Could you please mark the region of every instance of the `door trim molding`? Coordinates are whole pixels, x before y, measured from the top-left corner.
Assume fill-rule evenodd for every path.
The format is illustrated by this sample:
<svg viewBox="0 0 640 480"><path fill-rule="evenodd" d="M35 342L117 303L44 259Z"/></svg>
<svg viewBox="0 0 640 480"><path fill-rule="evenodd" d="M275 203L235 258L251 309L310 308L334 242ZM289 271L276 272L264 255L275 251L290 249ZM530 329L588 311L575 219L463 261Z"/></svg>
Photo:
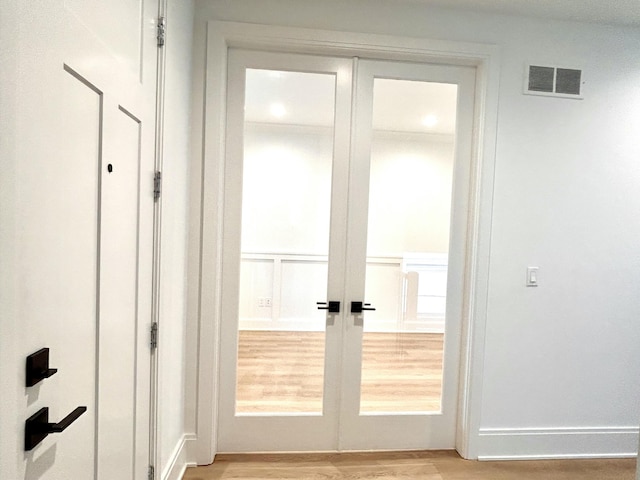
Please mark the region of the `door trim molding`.
<svg viewBox="0 0 640 480"><path fill-rule="evenodd" d="M194 105L199 105L201 116L194 115L194 155L192 167L192 184L198 191L193 193L194 228L192 245L200 253L191 278L199 278L197 292L189 297L197 331L196 386L196 459L199 464L210 464L216 453L219 358L221 307L221 262L225 132L227 57L228 48L233 47L295 53L359 56L365 58L476 66L476 76L468 238L463 315L461 372L456 449L465 458L478 459L485 331L489 272L500 65L500 52L497 46L491 45L372 34L329 31L230 22L208 21L202 45L196 45L196 51L203 51L201 71L195 71Z"/></svg>

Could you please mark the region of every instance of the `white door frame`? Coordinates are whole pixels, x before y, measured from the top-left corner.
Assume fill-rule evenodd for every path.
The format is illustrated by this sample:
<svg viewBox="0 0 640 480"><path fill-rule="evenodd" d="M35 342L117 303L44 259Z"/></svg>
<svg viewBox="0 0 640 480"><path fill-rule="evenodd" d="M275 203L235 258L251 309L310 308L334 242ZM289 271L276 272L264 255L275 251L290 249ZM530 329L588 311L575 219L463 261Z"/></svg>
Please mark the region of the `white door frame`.
<svg viewBox="0 0 640 480"><path fill-rule="evenodd" d="M474 459L478 457L478 448L488 285L499 82L499 51L498 46L371 34L352 33L228 22L209 21L207 27L203 90L196 92L195 102L203 101L203 118L197 119L194 131L202 131L202 157L196 160L193 185L201 184L199 229L199 292L197 300L198 323L197 422L196 460L200 464L210 464L216 454L219 354L221 307L221 260L224 168L227 61L228 48L235 47L296 53L355 56L378 59L476 66L476 82L470 193L469 225L463 313L460 387L456 449L465 458Z"/></svg>

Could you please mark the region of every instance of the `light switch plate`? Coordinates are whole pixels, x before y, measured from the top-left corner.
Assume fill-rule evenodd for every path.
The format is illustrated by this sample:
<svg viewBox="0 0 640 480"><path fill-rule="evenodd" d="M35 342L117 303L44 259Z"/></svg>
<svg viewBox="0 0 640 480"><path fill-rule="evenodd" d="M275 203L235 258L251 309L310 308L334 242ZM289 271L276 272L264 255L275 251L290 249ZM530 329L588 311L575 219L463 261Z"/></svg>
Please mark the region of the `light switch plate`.
<svg viewBox="0 0 640 480"><path fill-rule="evenodd" d="M539 284L539 277L538 272L539 268L537 267L528 267L527 270L526 285L529 287L537 287Z"/></svg>

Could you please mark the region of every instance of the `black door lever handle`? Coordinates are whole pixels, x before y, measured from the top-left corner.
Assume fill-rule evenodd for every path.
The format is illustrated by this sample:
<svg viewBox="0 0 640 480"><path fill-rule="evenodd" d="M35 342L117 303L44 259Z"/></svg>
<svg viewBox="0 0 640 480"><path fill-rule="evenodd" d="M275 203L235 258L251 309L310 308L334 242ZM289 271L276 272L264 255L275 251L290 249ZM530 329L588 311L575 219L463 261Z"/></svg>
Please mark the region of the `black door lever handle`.
<svg viewBox="0 0 640 480"><path fill-rule="evenodd" d="M49 433L59 433L63 431L71 425L76 420L83 414L87 411L87 407L81 406L75 409L68 415L62 420L58 423L48 423Z"/></svg>
<svg viewBox="0 0 640 480"><path fill-rule="evenodd" d="M328 310L329 313L339 313L340 311L340 302L338 301L331 301L327 302L317 302L318 307L318 310Z"/></svg>
<svg viewBox="0 0 640 480"><path fill-rule="evenodd" d="M351 307L350 312L353 313L361 313L364 311L376 311L375 307L370 307L371 303L355 302L351 302Z"/></svg>
<svg viewBox="0 0 640 480"><path fill-rule="evenodd" d="M49 423L49 409L45 407L41 409L35 414L25 421L25 451L30 451L50 434L63 432L67 428L83 414L87 411L87 407L81 406L75 409L61 421L57 423Z"/></svg>

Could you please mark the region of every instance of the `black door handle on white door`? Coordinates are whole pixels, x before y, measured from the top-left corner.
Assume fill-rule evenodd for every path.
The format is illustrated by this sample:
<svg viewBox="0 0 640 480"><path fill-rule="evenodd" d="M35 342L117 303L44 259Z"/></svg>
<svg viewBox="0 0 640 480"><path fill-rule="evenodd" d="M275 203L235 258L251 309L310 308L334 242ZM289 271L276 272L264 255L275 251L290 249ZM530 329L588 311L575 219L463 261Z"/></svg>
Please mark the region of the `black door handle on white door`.
<svg viewBox="0 0 640 480"><path fill-rule="evenodd" d="M60 433L65 430L83 414L87 411L87 406L80 406L75 409L61 421L57 423L49 423L49 410L46 406L26 420L25 425L25 451L29 451L34 448L51 433Z"/></svg>
<svg viewBox="0 0 640 480"><path fill-rule="evenodd" d="M317 302L318 307L318 310L328 310L329 313L339 313L340 311L340 302L338 301L331 301L327 302Z"/></svg>
<svg viewBox="0 0 640 480"><path fill-rule="evenodd" d="M361 313L364 311L376 311L375 307L370 307L371 303L355 302L351 302L351 307L350 312L353 313Z"/></svg>

